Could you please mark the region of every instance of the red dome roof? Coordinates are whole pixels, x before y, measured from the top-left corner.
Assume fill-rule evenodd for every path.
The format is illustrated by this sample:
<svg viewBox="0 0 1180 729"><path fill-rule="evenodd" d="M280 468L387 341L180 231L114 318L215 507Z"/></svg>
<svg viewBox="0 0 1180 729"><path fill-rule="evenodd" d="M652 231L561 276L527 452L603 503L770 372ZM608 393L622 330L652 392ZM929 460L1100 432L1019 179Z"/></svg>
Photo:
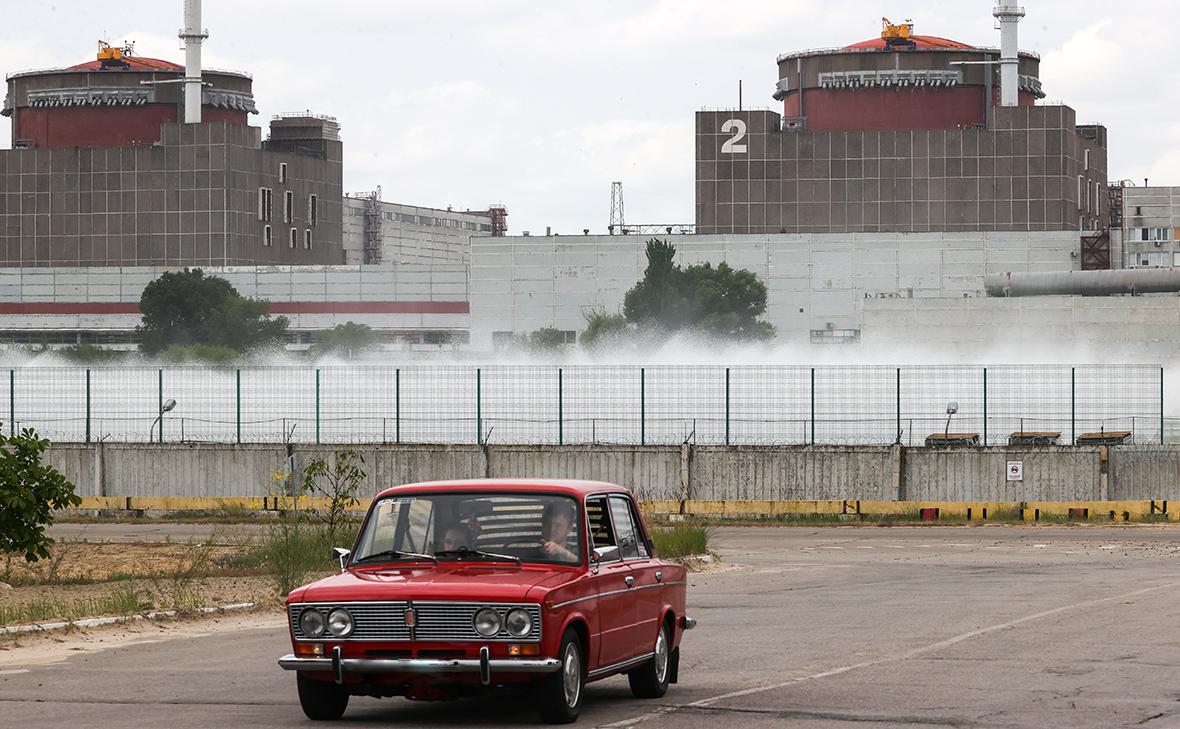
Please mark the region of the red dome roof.
<svg viewBox="0 0 1180 729"><path fill-rule="evenodd" d="M971 49L973 46L956 41L939 37L920 35L913 35L909 38L915 43L917 48L938 48L961 49ZM882 50L886 48L885 39L879 37L846 46L845 49L875 49Z"/></svg>
<svg viewBox="0 0 1180 729"><path fill-rule="evenodd" d="M73 66L67 70L122 71L152 71L183 72L183 66L167 61L145 57L135 56L128 56L123 59L127 66L113 66L103 69L101 61L95 60Z"/></svg>

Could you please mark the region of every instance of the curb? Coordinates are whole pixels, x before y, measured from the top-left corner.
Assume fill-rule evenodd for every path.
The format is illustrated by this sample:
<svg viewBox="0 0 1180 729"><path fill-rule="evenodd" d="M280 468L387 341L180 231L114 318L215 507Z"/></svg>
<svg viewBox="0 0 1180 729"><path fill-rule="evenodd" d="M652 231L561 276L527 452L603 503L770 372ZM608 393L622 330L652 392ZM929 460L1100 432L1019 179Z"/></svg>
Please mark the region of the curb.
<svg viewBox="0 0 1180 729"><path fill-rule="evenodd" d="M52 631L69 627L96 627L135 621L175 617L180 613L176 610L164 610L124 616L93 618L55 622L39 623L4 627L0 627L0 635L5 635ZM197 614L206 614L244 610L252 608L257 604L251 602L218 606L203 607L196 610Z"/></svg>

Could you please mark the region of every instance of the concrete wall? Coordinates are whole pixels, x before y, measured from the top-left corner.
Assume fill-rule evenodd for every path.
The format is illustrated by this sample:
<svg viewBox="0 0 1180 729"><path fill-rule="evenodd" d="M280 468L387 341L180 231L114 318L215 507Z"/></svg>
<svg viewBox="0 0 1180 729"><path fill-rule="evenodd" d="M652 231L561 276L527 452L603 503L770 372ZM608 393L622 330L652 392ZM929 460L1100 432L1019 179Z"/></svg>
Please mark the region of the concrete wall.
<svg viewBox="0 0 1180 729"><path fill-rule="evenodd" d="M1161 446L1135 446L1111 448L1110 465L1111 473L1109 498L1113 500L1157 499L1180 499L1180 448Z"/></svg>
<svg viewBox="0 0 1180 729"><path fill-rule="evenodd" d="M1007 448L942 449L912 448L905 451L904 474L902 499L919 501L1038 501L1105 500L1101 485L1100 448ZM1023 464L1023 481L1007 481L1007 463L1016 460Z"/></svg>
<svg viewBox="0 0 1180 729"><path fill-rule="evenodd" d="M470 238L474 236L490 236L492 229L490 213L486 211L465 211L430 208L381 201L380 225L381 237L380 261L392 264L467 264L470 256ZM344 247L347 264L360 264L365 262L364 246L367 198L346 197L344 201Z"/></svg>
<svg viewBox="0 0 1180 729"><path fill-rule="evenodd" d="M869 500L891 500L899 497L892 481L893 472L892 449L888 447L807 447L793 448L723 447L698 447L692 450L690 493L693 499L762 499L795 500L854 498Z"/></svg>
<svg viewBox="0 0 1180 729"><path fill-rule="evenodd" d="M989 273L1069 270L1077 268L1078 233L1068 231L1051 232L798 234L669 236L682 266L700 262L724 263L753 271L768 287L767 319L777 328L781 339L809 340L812 332L826 333L862 329L861 308L874 299L959 299L965 296L983 296L983 277ZM491 350L494 331L525 333L544 327L581 332L585 327L588 310L620 311L625 293L643 276L646 236L519 236L472 239L470 279L472 349Z"/></svg>
<svg viewBox="0 0 1180 729"><path fill-rule="evenodd" d="M946 351L959 349L966 353L997 346L1014 351L1103 351L1120 350L1140 361L1169 361L1180 352L1180 308L1175 295L1164 295L1095 297L1065 296L898 299L870 299L863 301L863 346L870 349L903 343Z"/></svg>

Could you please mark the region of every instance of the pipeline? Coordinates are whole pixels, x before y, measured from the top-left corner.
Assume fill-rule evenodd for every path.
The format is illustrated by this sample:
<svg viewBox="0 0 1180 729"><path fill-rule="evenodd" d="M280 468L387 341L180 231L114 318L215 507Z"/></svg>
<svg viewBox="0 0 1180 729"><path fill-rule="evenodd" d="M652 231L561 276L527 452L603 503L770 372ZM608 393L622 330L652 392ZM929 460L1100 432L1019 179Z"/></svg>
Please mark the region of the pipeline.
<svg viewBox="0 0 1180 729"><path fill-rule="evenodd" d="M1087 296L1106 296L1124 294L1175 293L1180 292L1180 268L1154 268L1150 269L1136 269L1015 273L992 274L985 277L984 285L988 296L1004 297L1064 295Z"/></svg>

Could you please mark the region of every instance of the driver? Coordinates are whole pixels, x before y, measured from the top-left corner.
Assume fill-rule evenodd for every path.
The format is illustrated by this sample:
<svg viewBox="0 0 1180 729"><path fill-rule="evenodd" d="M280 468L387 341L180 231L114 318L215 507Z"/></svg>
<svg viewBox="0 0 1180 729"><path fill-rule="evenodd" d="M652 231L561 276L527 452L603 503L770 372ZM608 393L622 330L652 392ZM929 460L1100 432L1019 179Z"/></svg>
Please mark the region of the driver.
<svg viewBox="0 0 1180 729"><path fill-rule="evenodd" d="M442 541L441 548L442 551L452 551L469 546L470 537L468 528L462 522L456 522L447 527Z"/></svg>
<svg viewBox="0 0 1180 729"><path fill-rule="evenodd" d="M567 562L577 562L579 557L565 546L575 518L575 509L572 503L567 498L549 502L543 510L542 539L541 551L546 558Z"/></svg>

